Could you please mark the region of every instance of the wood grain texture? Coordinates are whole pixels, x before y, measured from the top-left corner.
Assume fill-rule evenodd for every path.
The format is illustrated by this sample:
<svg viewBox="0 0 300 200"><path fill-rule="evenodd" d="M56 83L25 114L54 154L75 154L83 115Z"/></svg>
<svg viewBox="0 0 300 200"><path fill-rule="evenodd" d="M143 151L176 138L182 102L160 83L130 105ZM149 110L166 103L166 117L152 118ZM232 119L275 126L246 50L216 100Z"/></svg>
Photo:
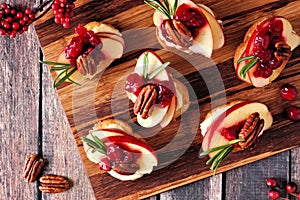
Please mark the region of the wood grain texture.
<svg viewBox="0 0 300 200"><path fill-rule="evenodd" d="M300 48L296 49L287 67L278 79L273 84L263 88L254 88L237 80L232 65L232 58L236 47L242 40L244 34L254 21L264 16L282 15L291 21L296 31L300 31L299 17L300 1L273 1L269 0L259 1L222 1L217 3L208 0L202 2L212 8L224 22L224 31L226 39L225 47L213 53L213 59L218 67L213 67L209 61L200 57L188 57L196 63L196 67L194 68L178 56L162 50L155 51L164 59L173 62L172 68L178 71L177 75L174 70L174 75L186 84L190 84L191 88L190 93L195 92L196 96L192 99L192 104L187 113L187 121L192 122L183 125L187 131L194 125L198 126L199 116L191 114L201 108L200 119L202 120L207 112L211 110L212 106L211 101L216 104L220 104L238 99L249 100L257 100L267 104L274 115L275 120L273 128L262 136L257 148L250 152L239 152L231 156L224 162L224 166L220 167L219 172L225 171L281 152L300 145L300 136L297 135L299 123L293 123L282 116L282 110L289 104L278 97L278 87L287 82L299 87L299 60ZM97 120L111 117L115 117L127 121L139 133L143 133L143 129L135 124L127 112L130 105L122 88L122 78L135 63L134 59L141 51L127 53L123 58L116 62L100 77L85 82L79 88L68 84L57 91L67 116L82 158L97 198L101 199L118 198L142 198L211 176L212 174L205 165L205 160L198 159L198 153L200 146L200 137L198 132L196 137L186 131L180 132L174 146L167 151L160 154L161 166L167 165L171 158L176 161L167 167L154 172L150 175L134 182L119 182L101 171L96 169L96 165L88 161L83 151L80 137L86 135L88 131ZM126 1L130 7L124 6L123 2L113 2L112 7L103 7L108 2L82 1L77 1L77 6L75 22L84 24L89 21L98 20L110 23L124 32L134 28L149 27L153 26L151 9L139 1ZM56 60L58 55L64 48L71 37L72 30L64 30L52 22L53 16L49 14L35 24L38 36L47 60ZM157 149L164 147L174 136L181 121L177 120L154 137L146 138L150 145ZM144 36L150 40L143 38L137 41L147 40L153 48L158 46L157 42L153 36L154 32L150 31ZM187 144L181 143L188 140L193 144L178 160L174 156ZM161 198L181 198L184 193L179 191L163 194ZM224 89L215 84L219 74L224 82ZM195 194L198 190L197 186L204 189L204 182L195 184ZM88 14L91 8L97 10L97 14ZM113 193L110 191L121 189L123 193ZM289 137L290 142L282 141L283 137ZM202 197L206 198L212 195L210 191ZM114 112L110 111L112 107L118 109ZM114 91L119 95L111 97ZM220 191L214 198L219 199ZM299 98L294 103L299 106ZM115 88L115 84L120 84L121 87ZM115 5L119 5L121 9L116 9ZM208 185L213 185L210 179ZM240 181L244 176L239 176ZM229 187L228 192L233 192ZM214 69L221 73L215 73ZM218 181L222 181L219 176Z"/></svg>
<svg viewBox="0 0 300 200"><path fill-rule="evenodd" d="M39 50L38 41L32 25L28 32L13 39L6 37L0 37L0 72L1 76L0 81L0 144L0 199L31 199L35 198L36 190L36 184L26 184L22 176L26 155L36 152L38 143L37 139L38 131L38 107L39 89L38 84L40 79L39 74L39 66L36 61L38 59L38 55L34 53L30 54L27 52L36 52ZM23 1L24 5L33 6L35 1L28 1ZM6 1L14 5L19 1Z"/></svg>

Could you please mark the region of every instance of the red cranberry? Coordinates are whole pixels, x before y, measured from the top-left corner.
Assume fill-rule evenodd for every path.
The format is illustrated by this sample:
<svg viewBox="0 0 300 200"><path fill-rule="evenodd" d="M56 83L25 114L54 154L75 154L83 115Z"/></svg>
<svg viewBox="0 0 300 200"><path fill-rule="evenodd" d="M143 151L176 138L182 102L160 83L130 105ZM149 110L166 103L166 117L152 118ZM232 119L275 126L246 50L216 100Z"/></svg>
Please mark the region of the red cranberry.
<svg viewBox="0 0 300 200"><path fill-rule="evenodd" d="M205 17L196 9L186 4L183 4L178 7L174 17L175 19L180 21L184 23L187 26L198 27L202 27L206 22Z"/></svg>
<svg viewBox="0 0 300 200"><path fill-rule="evenodd" d="M291 182L287 184L286 187L286 191L290 193L295 193L297 189L297 187L296 183L292 182Z"/></svg>
<svg viewBox="0 0 300 200"><path fill-rule="evenodd" d="M267 186L272 187L276 187L277 185L278 184L276 179L274 178L267 178L266 182Z"/></svg>
<svg viewBox="0 0 300 200"><path fill-rule="evenodd" d="M296 88L293 86L289 84L287 84L283 85L280 89L280 96L284 99L290 101L294 100L295 98L296 100L297 94L298 93Z"/></svg>
<svg viewBox="0 0 300 200"><path fill-rule="evenodd" d="M278 190L274 189L269 191L269 195L268 195L270 199L275 200L279 198L280 198L280 194Z"/></svg>
<svg viewBox="0 0 300 200"><path fill-rule="evenodd" d="M122 150L119 146L111 145L110 144L107 148L107 155L112 162L117 163L121 163L122 159L123 161L124 156Z"/></svg>
<svg viewBox="0 0 300 200"><path fill-rule="evenodd" d="M112 164L110 160L109 161L108 157L105 157L101 159L99 163L100 168L104 170L105 171L110 171L112 166Z"/></svg>
<svg viewBox="0 0 300 200"><path fill-rule="evenodd" d="M287 108L286 112L289 119L296 121L299 121L300 119L300 108L295 106L289 106L291 107Z"/></svg>

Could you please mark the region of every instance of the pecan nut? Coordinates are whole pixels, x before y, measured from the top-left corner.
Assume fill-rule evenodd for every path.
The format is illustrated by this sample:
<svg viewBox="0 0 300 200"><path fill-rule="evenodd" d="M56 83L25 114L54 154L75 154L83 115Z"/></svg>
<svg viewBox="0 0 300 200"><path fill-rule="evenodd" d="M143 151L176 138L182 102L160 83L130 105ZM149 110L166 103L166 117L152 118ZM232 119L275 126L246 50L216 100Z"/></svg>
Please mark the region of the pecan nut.
<svg viewBox="0 0 300 200"><path fill-rule="evenodd" d="M125 175L131 175L135 173L136 171L140 169L139 165L135 163L129 164L131 163L120 163L122 164L118 164L112 167L113 170L120 174Z"/></svg>
<svg viewBox="0 0 300 200"><path fill-rule="evenodd" d="M153 85L148 85L144 87L143 87L138 96L136 102L135 100L134 109L134 114L136 115L140 114L143 119L144 119L148 118L150 109L152 105L156 104L158 94L155 86Z"/></svg>
<svg viewBox="0 0 300 200"><path fill-rule="evenodd" d="M168 36L174 43L183 47L188 47L192 45L193 37L191 33L187 27L181 22L174 19L172 20L166 20L164 25L165 25L166 32Z"/></svg>
<svg viewBox="0 0 300 200"><path fill-rule="evenodd" d="M243 149L248 149L252 147L255 143L258 137L264 126L264 120L259 118L259 113L255 112L256 113L252 113L246 121L244 125L239 134L239 139L245 139L245 141L243 142L239 142L239 146Z"/></svg>
<svg viewBox="0 0 300 200"><path fill-rule="evenodd" d="M288 44L283 41L282 41L275 43L276 51L274 53L274 57L275 55L276 59L280 61L289 60L290 57L292 52L291 53L291 48Z"/></svg>
<svg viewBox="0 0 300 200"><path fill-rule="evenodd" d="M67 178L66 178L62 176L47 174L48 175L43 175L39 180L41 184L39 187L39 190L44 193L58 193L66 191L69 189L70 189L70 183Z"/></svg>
<svg viewBox="0 0 300 200"><path fill-rule="evenodd" d="M76 62L79 73L83 74L84 75L91 74L89 75L94 75L96 73L97 69L97 67L95 61L92 57L85 54L81 54L77 59Z"/></svg>
<svg viewBox="0 0 300 200"><path fill-rule="evenodd" d="M33 155L28 155L26 158L23 174L23 177L25 181L31 183L35 181L39 175L44 165L44 160L37 154L31 154Z"/></svg>

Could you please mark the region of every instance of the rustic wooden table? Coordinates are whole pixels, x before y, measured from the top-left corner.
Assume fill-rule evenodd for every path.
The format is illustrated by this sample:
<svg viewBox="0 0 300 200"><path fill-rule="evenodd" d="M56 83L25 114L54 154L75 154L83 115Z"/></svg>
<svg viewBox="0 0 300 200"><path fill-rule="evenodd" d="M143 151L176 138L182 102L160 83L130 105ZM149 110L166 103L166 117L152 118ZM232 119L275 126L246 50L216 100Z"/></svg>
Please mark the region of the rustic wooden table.
<svg viewBox="0 0 300 200"><path fill-rule="evenodd" d="M33 199L94 199L93 192L85 172L74 142L69 125L55 90L52 86L52 81L49 71L46 66L40 65L38 61L43 58L35 32L34 27L30 26L29 31L24 34L13 39L6 37L0 37L0 97L1 101L0 124L0 199L18 199L22 200ZM291 180L299 183L300 147L257 162L197 182L192 184L160 194L150 198L163 200L170 199L206 199L213 200L221 199L240 200L267 199L268 190L265 184L266 177L277 177L286 180ZM22 171L26 155L37 152L41 153L48 162L45 169L45 173L53 173L69 177L73 183L72 189L64 193L52 195L40 193L37 188L37 183L29 184L22 179ZM22 5L34 6L35 1L23 0ZM20 2L16 0L5 1L14 5Z"/></svg>

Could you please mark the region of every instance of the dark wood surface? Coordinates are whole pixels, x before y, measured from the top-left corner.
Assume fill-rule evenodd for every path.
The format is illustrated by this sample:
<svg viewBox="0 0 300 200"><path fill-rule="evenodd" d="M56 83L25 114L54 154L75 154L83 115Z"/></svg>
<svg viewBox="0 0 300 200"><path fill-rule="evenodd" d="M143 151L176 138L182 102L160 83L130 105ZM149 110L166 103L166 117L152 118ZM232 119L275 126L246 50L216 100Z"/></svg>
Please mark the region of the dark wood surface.
<svg viewBox="0 0 300 200"><path fill-rule="evenodd" d="M1 199L94 199L93 193L76 148L69 124L56 92L52 87L50 74L46 66L40 66L37 61L43 58L38 45L38 40L32 26L27 33L14 39L0 37L1 47L1 80L0 88L1 94L0 136L1 140L0 177L0 189ZM264 184L264 179L271 176L299 182L299 149L294 149L248 165L160 194L151 198L168 199L267 199L268 190ZM36 189L36 184L25 183L21 178L25 155L35 152L41 152L49 163L46 168L46 172L60 174L71 178L74 186L70 191L56 195L41 195ZM241 160L238 164L230 165L234 159L244 156L257 160L253 156L259 153L277 150L295 145L300 143L300 139L297 135L299 124L292 124L281 115L282 108L277 105L271 105L271 109L275 112L275 126L260 140L264 145L259 146L254 152L247 153L240 152L228 159L229 169L245 163ZM277 81L265 90L275 95L279 86L287 81L296 85L300 89L299 76L299 49L297 49L288 67ZM287 13L293 16L293 8L297 7L299 1L261 1L253 3L248 3L248 8L254 12L262 9L271 13ZM228 54L224 55L218 51L214 56L219 68L230 75L231 71L226 72L222 66L231 62L233 47L239 43L233 37L229 37L228 43L224 48ZM225 83L230 100L234 99L233 94L240 96L254 90L247 85L234 81L234 77ZM190 160L191 165L178 171L176 165L169 166L174 172L180 174L201 172L202 161ZM223 9L215 9L220 6L229 6L221 2L214 4L209 1L205 1L209 6L220 12L220 17L225 21L225 28L231 26L236 29L238 25L230 25L232 14L221 13ZM169 189L200 178L198 177L186 180L182 183L174 183L166 168L154 173L170 180ZM300 27L298 14L290 19L298 32ZM208 111L209 107L205 106L206 100L204 96L199 103L204 102L204 112ZM106 187L106 193L117 193ZM269 102L266 96L261 98L262 102ZM187 162L183 156L178 162L182 163ZM193 154L192 147L185 155ZM280 102L280 106L287 106L288 103ZM243 6L239 11L247 13ZM136 182L132 187L141 187ZM117 23L117 16L111 18ZM293 104L299 105L299 98ZM160 53L167 58L168 54ZM243 26L251 26L249 22ZM33 6L32 1L27 4ZM9 1L13 4L19 2ZM261 92L266 89L254 91ZM262 157L271 155L267 153ZM96 174L94 178L101 177ZM292 79L295 75L299 78ZM199 147L196 141L195 147ZM245 31L241 26L241 30Z"/></svg>

